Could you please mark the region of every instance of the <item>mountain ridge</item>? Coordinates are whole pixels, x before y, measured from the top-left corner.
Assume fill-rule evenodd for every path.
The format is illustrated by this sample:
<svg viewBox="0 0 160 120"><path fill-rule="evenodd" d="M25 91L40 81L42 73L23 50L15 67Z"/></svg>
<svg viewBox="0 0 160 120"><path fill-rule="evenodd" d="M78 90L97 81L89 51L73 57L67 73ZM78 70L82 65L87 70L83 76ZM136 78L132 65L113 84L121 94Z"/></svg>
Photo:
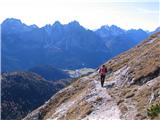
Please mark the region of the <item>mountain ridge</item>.
<svg viewBox="0 0 160 120"><path fill-rule="evenodd" d="M100 87L100 83L97 71L87 76L82 77L75 81L69 86L65 88L52 97L47 103L35 110L30 114L27 115L23 120L69 120L90 120L94 119L99 120L113 119L120 120L141 119L148 120L147 109L153 104L157 103L160 99L160 46L160 33L155 33L149 37L144 41L140 44L126 52L125 52L114 58L105 63L108 68L113 70L107 74L105 83L104 88ZM160 117L158 116L154 120L158 120Z"/></svg>
<svg viewBox="0 0 160 120"><path fill-rule="evenodd" d="M10 120L12 119L19 120L21 119L29 113L29 112L43 104L47 100L54 94L65 86L70 83L70 80L60 80L55 82L46 80L44 78L37 74L32 72L21 72L2 73L1 86L2 84L1 97L1 107L2 105L1 118L3 120Z"/></svg>
<svg viewBox="0 0 160 120"><path fill-rule="evenodd" d="M57 68L66 69L77 69L85 67L91 68L95 68L99 65L108 60L116 55L125 51L129 49L137 44L141 41L148 36L148 33L144 31L142 32L138 30L133 30L129 33L121 34L115 32L124 30L115 26L108 27L108 29L113 29L114 35L110 36L107 38L103 38L98 32L87 29L80 25L77 21L73 21L67 24L62 24L58 21L51 25L47 25L43 27L39 28L34 25L31 27L24 24L19 20L15 19L8 19L8 25L6 21L1 26L2 30L2 72L9 71L25 70L41 64L49 64ZM108 33L109 35L112 31ZM88 56L88 58L85 57Z"/></svg>

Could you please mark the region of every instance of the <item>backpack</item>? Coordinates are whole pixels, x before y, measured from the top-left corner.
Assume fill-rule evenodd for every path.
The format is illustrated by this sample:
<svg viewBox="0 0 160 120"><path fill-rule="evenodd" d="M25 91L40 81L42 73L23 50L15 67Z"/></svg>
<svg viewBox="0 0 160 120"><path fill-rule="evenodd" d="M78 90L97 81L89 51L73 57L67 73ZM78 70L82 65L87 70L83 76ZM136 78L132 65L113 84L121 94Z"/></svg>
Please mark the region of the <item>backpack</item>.
<svg viewBox="0 0 160 120"><path fill-rule="evenodd" d="M105 75L107 72L107 68L106 67L104 68L100 68L99 72L101 75Z"/></svg>

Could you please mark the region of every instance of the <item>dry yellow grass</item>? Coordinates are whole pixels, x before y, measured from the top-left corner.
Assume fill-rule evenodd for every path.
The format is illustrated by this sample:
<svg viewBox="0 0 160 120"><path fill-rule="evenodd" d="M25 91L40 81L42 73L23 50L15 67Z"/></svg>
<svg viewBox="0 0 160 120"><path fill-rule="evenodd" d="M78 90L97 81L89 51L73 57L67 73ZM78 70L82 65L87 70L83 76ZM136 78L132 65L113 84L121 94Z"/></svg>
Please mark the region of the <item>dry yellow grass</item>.
<svg viewBox="0 0 160 120"><path fill-rule="evenodd" d="M113 89L109 91L112 96L114 96L120 109L121 109L123 119L126 119L129 109L134 106L135 112L132 113L134 117L135 120L145 119L149 119L147 117L147 109L150 104L149 102L153 93L157 96L152 102L153 103L159 101L160 101L160 77L157 76L160 76L160 37L159 39L160 33L158 33L153 35L146 40L141 44L130 50L120 55L112 60L107 62L106 65L107 66L115 71L125 66L129 66L129 75L126 77L130 76L133 80L135 84L130 86L125 86L122 88L116 89L118 88L113 88ZM146 85L147 80L148 82L149 80L152 84L150 86ZM151 44L149 41L153 40L154 38L154 40ZM160 119L160 118L156 118L156 119Z"/></svg>
<svg viewBox="0 0 160 120"><path fill-rule="evenodd" d="M106 64L107 67L113 69L111 70L115 71L127 65L128 66L130 67L130 76L134 78L135 80L135 81L140 79L141 77L145 77L151 73L154 73L155 71L160 69L160 39L159 37L160 33L156 33L158 34L155 34L150 37L141 44L120 55L109 61ZM155 39L153 43L152 44L148 44L149 40L153 40L151 39Z"/></svg>
<svg viewBox="0 0 160 120"><path fill-rule="evenodd" d="M87 115L91 113L92 111L92 106L93 108L92 104L89 103L85 101L81 101L79 104L74 106L70 109L69 108L69 112L68 110L67 112L64 117L63 115L59 120L81 120L83 118Z"/></svg>

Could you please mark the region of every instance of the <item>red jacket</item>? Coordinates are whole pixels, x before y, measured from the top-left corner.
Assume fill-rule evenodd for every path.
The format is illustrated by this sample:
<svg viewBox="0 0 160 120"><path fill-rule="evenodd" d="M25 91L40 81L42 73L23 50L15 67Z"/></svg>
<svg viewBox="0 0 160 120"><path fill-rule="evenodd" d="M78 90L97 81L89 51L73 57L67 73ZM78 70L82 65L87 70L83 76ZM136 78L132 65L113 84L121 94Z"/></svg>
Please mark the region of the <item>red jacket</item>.
<svg viewBox="0 0 160 120"><path fill-rule="evenodd" d="M107 71L107 68L105 67L101 67L99 70L100 75L106 75Z"/></svg>

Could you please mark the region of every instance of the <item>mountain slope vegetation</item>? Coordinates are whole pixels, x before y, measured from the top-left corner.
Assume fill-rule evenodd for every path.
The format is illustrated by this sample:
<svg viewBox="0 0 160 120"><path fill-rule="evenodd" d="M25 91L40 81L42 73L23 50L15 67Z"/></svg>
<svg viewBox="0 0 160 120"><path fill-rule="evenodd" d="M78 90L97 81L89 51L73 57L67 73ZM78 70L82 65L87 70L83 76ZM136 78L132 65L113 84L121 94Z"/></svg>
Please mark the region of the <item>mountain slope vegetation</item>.
<svg viewBox="0 0 160 120"><path fill-rule="evenodd" d="M46 80L42 77L37 74L30 72L12 72L10 73L4 73L2 74L1 87L2 85L1 92L1 107L2 105L1 112L1 119L4 120L20 120L30 112L35 109L41 105L46 101L54 94L65 86L70 83L69 80L63 80L55 82L51 82Z"/></svg>

